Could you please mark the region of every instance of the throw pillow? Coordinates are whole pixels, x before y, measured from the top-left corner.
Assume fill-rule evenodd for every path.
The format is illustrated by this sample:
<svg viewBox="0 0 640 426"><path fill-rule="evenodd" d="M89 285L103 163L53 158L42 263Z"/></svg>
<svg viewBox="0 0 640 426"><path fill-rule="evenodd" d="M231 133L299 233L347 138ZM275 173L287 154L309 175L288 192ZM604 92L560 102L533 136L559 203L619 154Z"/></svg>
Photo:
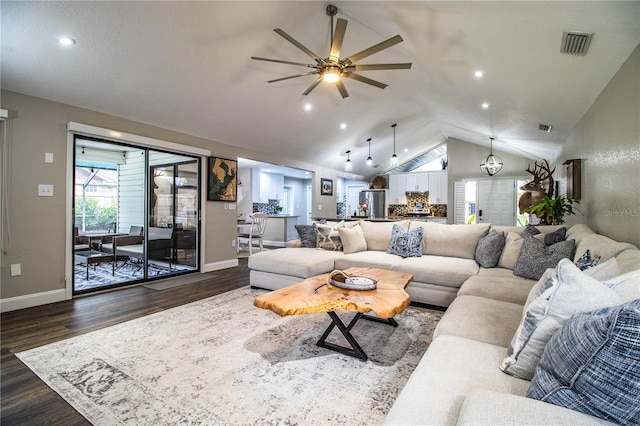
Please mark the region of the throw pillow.
<svg viewBox="0 0 640 426"><path fill-rule="evenodd" d="M421 226L410 231L406 231L394 223L392 230L392 238L391 243L386 252L392 254L400 256L404 258L411 257L421 257L422 253L421 246L423 234L423 229Z"/></svg>
<svg viewBox="0 0 640 426"><path fill-rule="evenodd" d="M523 246L513 271L514 275L537 280L541 278L546 269L555 267L562 258L573 258L575 250L575 240L571 239L547 246L544 242L530 236L523 237Z"/></svg>
<svg viewBox="0 0 640 426"><path fill-rule="evenodd" d="M475 253L475 259L478 264L486 268L492 268L497 265L505 245L506 238L504 233L499 233L494 230L487 235L479 240Z"/></svg>
<svg viewBox="0 0 640 426"><path fill-rule="evenodd" d="M356 226L352 228L338 228L339 236L343 246L343 250L345 254L354 253L367 250L367 246L365 237L361 227L360 226Z"/></svg>
<svg viewBox="0 0 640 426"><path fill-rule="evenodd" d="M544 243L548 246L552 245L559 242L566 240L566 235L567 229L566 227L562 227L553 232L544 234Z"/></svg>
<svg viewBox="0 0 640 426"><path fill-rule="evenodd" d="M523 316L512 340L506 356L499 368L506 373L523 379L530 380L546 345L553 334L574 314L617 305L624 303L624 299L602 283L588 276L581 271L568 259L563 259L558 264L557 268L546 271L543 277L533 288L523 312Z"/></svg>
<svg viewBox="0 0 640 426"><path fill-rule="evenodd" d="M619 276L620 272L618 264L616 258L612 258L595 266L582 271L586 274L599 281L603 282L609 279Z"/></svg>
<svg viewBox="0 0 640 426"><path fill-rule="evenodd" d="M317 240L316 247L319 248L329 250L340 250L342 246L337 229L344 226L344 220L336 224L327 224L313 223L317 233Z"/></svg>
<svg viewBox="0 0 640 426"><path fill-rule="evenodd" d="M523 236L526 234L533 236L541 233L541 231L534 226L530 224L528 224L523 232Z"/></svg>
<svg viewBox="0 0 640 426"><path fill-rule="evenodd" d="M513 270L515 266L520 255L523 243L523 237L517 233L512 231L508 233L506 238L505 245L497 265L499 267Z"/></svg>
<svg viewBox="0 0 640 426"><path fill-rule="evenodd" d="M575 261L576 266L583 271L589 268L596 266L599 262L601 258L600 256L594 258L592 257L590 249L587 249L581 257Z"/></svg>
<svg viewBox="0 0 640 426"><path fill-rule="evenodd" d="M295 228L298 233L299 237L301 241L301 246L304 247L315 248L317 243L317 235L315 227L312 225L295 225Z"/></svg>
<svg viewBox="0 0 640 426"><path fill-rule="evenodd" d="M640 298L640 270L634 270L614 278L606 279L604 285L611 289L624 299L625 302Z"/></svg>
<svg viewBox="0 0 640 426"><path fill-rule="evenodd" d="M640 341L640 299L623 305L606 308L593 312L574 315L550 340L545 349L528 392L527 396L621 424L640 424Z"/></svg>

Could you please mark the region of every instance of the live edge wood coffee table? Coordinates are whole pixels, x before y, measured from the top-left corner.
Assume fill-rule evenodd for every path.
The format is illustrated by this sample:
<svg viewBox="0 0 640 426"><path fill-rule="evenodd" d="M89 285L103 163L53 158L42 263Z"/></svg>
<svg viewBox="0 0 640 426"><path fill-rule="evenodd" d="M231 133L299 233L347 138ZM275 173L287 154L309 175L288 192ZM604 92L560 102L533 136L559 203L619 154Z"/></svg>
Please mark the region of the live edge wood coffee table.
<svg viewBox="0 0 640 426"><path fill-rule="evenodd" d="M410 298L405 289L414 276L408 274L373 268L351 268L343 271L350 275L367 277L377 280L377 288L373 290L348 290L326 285L329 274L324 274L309 278L299 283L258 296L254 301L255 306L272 311L281 316L309 314L323 312L327 312L332 321L316 345L367 361L368 357L350 332L360 318L385 323L397 327L397 323L392 317L401 312L410 304ZM327 342L326 339L336 326L351 347L346 347ZM345 326L335 311L353 311L357 312L349 324ZM373 312L376 316L364 315L368 312Z"/></svg>

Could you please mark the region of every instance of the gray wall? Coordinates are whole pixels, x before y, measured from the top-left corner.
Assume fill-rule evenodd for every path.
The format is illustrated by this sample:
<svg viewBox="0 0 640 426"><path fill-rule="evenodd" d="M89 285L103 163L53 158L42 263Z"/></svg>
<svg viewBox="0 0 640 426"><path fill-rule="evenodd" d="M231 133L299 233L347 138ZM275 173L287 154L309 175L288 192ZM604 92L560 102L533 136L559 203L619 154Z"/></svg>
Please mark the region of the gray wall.
<svg viewBox="0 0 640 426"><path fill-rule="evenodd" d="M628 242L640 247L640 44L605 88L568 138L557 160L558 170L563 169L562 163L566 160L579 158L583 159L582 190L582 199L579 207L585 215L586 222L591 228L616 240Z"/></svg>

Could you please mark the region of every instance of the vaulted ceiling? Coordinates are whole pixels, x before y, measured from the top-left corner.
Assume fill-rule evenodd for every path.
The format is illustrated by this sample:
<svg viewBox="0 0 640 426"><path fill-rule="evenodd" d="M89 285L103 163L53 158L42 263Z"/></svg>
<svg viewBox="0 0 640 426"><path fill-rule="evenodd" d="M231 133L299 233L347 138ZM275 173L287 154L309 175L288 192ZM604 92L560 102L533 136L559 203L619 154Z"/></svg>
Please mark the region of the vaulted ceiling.
<svg viewBox="0 0 640 426"><path fill-rule="evenodd" d="M349 149L356 174L368 176L388 168L393 146L392 124L396 123L396 151L401 160L413 157L451 137L488 147L490 135L496 138L494 149L534 159L551 158L596 98L640 41L640 1L521 2L337 1L338 17L348 20L342 56L353 54L398 34L405 41L364 59L360 63L412 62L411 70L361 71L362 75L389 85L384 90L350 79L344 82L350 96L344 99L330 83L322 83L307 96L301 95L315 79L314 75L270 83L266 81L307 71L299 66L250 60L255 56L307 63L314 62L306 54L272 30L279 27L323 58L329 55L331 22L325 11L328 2L305 1L165 2L2 2L1 88L110 114L229 144L277 155L285 163L294 160L341 170ZM585 57L560 53L562 35L568 30L595 34ZM55 42L62 34L74 38L77 44L65 48ZM377 169L367 168L368 138ZM553 125L552 132L539 131L539 124ZM485 72L482 78L473 77L476 70Z"/></svg>

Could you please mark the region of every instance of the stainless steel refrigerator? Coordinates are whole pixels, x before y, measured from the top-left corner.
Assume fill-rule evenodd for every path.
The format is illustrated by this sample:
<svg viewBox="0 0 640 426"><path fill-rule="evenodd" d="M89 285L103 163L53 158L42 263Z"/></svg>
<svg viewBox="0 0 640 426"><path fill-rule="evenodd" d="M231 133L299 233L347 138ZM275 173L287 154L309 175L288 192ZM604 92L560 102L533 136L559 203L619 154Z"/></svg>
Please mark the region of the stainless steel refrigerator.
<svg viewBox="0 0 640 426"><path fill-rule="evenodd" d="M365 190L360 192L359 197L359 203L362 204L366 203L367 207L366 214L367 218L385 218L387 215L387 189L375 189L373 190Z"/></svg>

